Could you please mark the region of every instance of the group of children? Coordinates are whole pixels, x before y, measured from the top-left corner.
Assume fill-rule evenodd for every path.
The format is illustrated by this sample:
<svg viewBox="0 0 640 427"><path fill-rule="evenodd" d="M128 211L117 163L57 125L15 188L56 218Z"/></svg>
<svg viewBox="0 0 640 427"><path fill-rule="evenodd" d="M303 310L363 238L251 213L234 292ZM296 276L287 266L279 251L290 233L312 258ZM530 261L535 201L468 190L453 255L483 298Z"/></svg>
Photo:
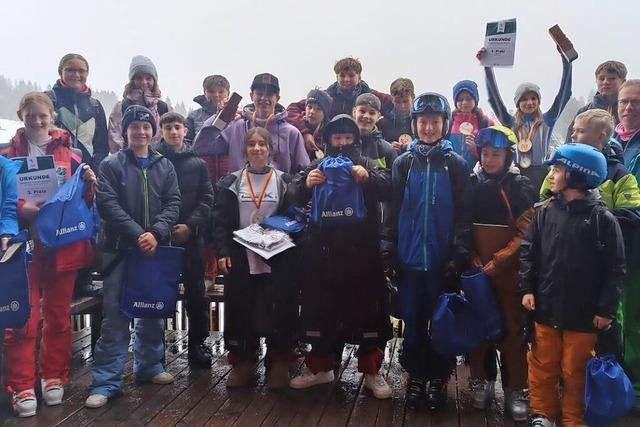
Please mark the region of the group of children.
<svg viewBox="0 0 640 427"><path fill-rule="evenodd" d="M624 65L610 60L596 69L597 96L574 120L570 142L551 147L552 128L570 96L571 64L563 58L562 86L549 112L541 113L539 86L523 82L514 95L516 114L510 115L499 95L492 68L486 68L489 101L501 125L497 125L480 110L477 83L466 79L453 87L454 111L444 95L426 92L416 97L411 79L395 79L388 95L373 90L361 79L362 65L350 57L335 63L336 82L326 90L312 89L304 100L282 107L279 80L269 73L256 74L250 89L251 102L223 129L215 117L229 99L230 83L221 75L208 76L203 83L203 94L193 99L203 107L183 118L161 101L156 68L148 57L133 57L123 100L89 137L81 125L102 112L85 83L89 65L81 55L69 54L62 58L54 94L29 93L23 99L17 115L26 123L3 153L6 157L52 155L67 178L84 161L88 204L95 199L103 224L104 319L92 366L93 380L86 407L99 408L120 390L129 341L129 318L118 309L128 248L152 257L159 245L179 245L186 249L183 274L189 321L189 362L196 367L209 367L204 279L209 246L215 250L218 271L225 275L225 342L232 368L226 384L231 388L246 385L254 375L260 336L267 337L267 385L300 389L334 381L335 362L345 343L358 344L358 368L375 398L390 398L393 392L379 371L390 332L387 276L399 277L400 313L405 325L400 363L408 374L405 398L409 408L445 406L448 378L456 362L454 355L442 354L430 340L430 321L441 293L458 289L459 275L475 266L489 276L505 328L498 346L504 367L505 409L515 421L530 419L533 426L583 425L585 365L594 352L598 331L607 330L617 315L625 335L625 365L635 384L640 384L638 318L632 280L623 283L627 266L635 265L628 252L640 203L636 174L640 142L640 80L627 80ZM41 300L44 322L39 360L42 394L48 406L61 403L70 365L70 302L76 275L92 261L92 244L88 241L53 250L41 246L37 240L28 273L34 314ZM349 224L310 223L294 238L298 246L266 261L232 239L234 231L315 203L312 194L327 181L322 162L339 155L351 161L351 177L363 194L364 218ZM5 342L5 381L19 416L35 415L35 342L39 316L33 315L25 327L7 331ZM137 380L168 385L174 378L164 370L163 319L135 319L134 374ZM3 251L19 228L32 228L40 205L17 200L12 163L1 157L0 228ZM486 343L469 355L474 407L485 408L494 398L495 348ZM288 376L298 341L313 344L300 375ZM531 351L521 343L522 311L532 311L535 322ZM63 87L71 104L83 101L85 116L61 104ZM112 154L103 158L104 134Z"/></svg>

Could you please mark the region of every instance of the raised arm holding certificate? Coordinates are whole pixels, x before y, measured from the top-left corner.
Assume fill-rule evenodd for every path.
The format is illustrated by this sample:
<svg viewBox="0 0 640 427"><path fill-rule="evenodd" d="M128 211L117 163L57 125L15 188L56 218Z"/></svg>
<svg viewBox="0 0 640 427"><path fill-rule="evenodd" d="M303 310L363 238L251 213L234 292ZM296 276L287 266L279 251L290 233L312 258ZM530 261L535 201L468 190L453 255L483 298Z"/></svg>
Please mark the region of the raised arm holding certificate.
<svg viewBox="0 0 640 427"><path fill-rule="evenodd" d="M516 19L510 19L501 21L487 23L485 37L484 48L487 50L482 59L482 65L486 67L501 66L513 66L515 53L516 29Z"/></svg>

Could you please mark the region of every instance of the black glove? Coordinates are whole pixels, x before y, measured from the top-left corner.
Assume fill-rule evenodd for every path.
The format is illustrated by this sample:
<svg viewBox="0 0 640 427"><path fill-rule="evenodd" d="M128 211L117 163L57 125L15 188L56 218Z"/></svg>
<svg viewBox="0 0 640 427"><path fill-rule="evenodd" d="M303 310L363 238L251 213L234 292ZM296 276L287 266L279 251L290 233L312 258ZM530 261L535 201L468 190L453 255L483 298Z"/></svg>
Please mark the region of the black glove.
<svg viewBox="0 0 640 427"><path fill-rule="evenodd" d="M521 315L521 326L518 335L522 338L522 347L528 349L529 345L533 343L534 337L534 311L529 311L523 308Z"/></svg>
<svg viewBox="0 0 640 427"><path fill-rule="evenodd" d="M458 292L461 290L461 286L460 277L462 273L468 269L468 260L463 259L459 258L455 258L446 264L444 273L445 289L448 292Z"/></svg>

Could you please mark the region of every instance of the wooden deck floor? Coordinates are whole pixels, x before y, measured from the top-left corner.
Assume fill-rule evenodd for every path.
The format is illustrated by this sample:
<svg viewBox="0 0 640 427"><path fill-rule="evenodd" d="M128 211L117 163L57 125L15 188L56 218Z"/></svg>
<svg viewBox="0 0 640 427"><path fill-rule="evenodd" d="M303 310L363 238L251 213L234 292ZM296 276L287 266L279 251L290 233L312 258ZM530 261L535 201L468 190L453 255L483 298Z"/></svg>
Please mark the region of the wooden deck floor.
<svg viewBox="0 0 640 427"><path fill-rule="evenodd" d="M125 365L125 383L122 395L113 399L103 408L90 410L83 407L90 382L90 334L85 330L75 334L73 345L73 361L70 383L66 388L64 404L48 408L41 401L37 416L21 420L12 416L7 400L0 400L0 425L40 427L47 426L186 426L382 426L430 426L434 427L465 426L520 426L504 416L502 388L497 387L496 400L486 412L473 410L467 386L468 367L458 366L449 386L449 401L444 412L434 414L426 410L414 411L405 410L402 372L397 361L400 342L394 339L387 346L383 371L394 391L393 398L385 401L376 400L363 386L363 375L358 373L354 346L347 346L344 350L339 378L335 383L302 391L291 390L271 391L264 384L264 364L262 359L257 366L259 376L254 385L243 389L229 390L225 389L225 379L230 371L220 334L212 334L209 339L214 348L215 360L211 370L191 370L187 362L186 331L166 331L167 349L166 358L167 368L176 378L175 383L167 386L134 383L132 376L132 360ZM620 426L640 426L638 419L627 419Z"/></svg>

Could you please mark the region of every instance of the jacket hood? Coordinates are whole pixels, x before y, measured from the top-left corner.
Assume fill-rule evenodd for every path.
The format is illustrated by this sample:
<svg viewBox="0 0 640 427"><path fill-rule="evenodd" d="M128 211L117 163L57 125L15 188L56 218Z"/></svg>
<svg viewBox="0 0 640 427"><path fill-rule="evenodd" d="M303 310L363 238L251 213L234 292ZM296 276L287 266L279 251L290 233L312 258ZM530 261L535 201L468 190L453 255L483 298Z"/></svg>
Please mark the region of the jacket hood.
<svg viewBox="0 0 640 427"><path fill-rule="evenodd" d="M287 116L287 112L283 105L277 103L275 109L274 115L275 117L275 121L279 122L283 122ZM243 115L246 120L250 120L253 115L255 111L255 104L252 103L247 105L243 108ZM258 121L264 122L264 120L258 119Z"/></svg>
<svg viewBox="0 0 640 427"><path fill-rule="evenodd" d="M361 134L360 138L363 143L368 142L374 141L379 139L383 139L382 132L378 129L377 125L370 133L366 134Z"/></svg>
<svg viewBox="0 0 640 427"><path fill-rule="evenodd" d="M326 147L326 153L330 156L336 156L342 154L354 160L360 152L361 140L360 132L355 122L352 117L346 114L339 114L330 120L325 127L323 131L322 137ZM354 136L354 142L350 145L342 147L332 147L330 143L331 135L338 133L352 133Z"/></svg>
<svg viewBox="0 0 640 427"><path fill-rule="evenodd" d="M58 93L71 94L78 94L85 95L91 97L92 95L91 89L85 85L86 90L81 91L77 91L76 89L63 85L60 79L52 86L52 90Z"/></svg>
<svg viewBox="0 0 640 427"><path fill-rule="evenodd" d="M451 142L445 139L442 139L441 141L435 144L438 150L445 153L453 150L453 147ZM416 150L417 152L416 147L419 143L418 139L414 139L409 145L407 149L407 151L415 152Z"/></svg>
<svg viewBox="0 0 640 427"><path fill-rule="evenodd" d="M617 141L615 139L611 138L604 147L602 151L606 158L608 164L617 163L624 163L623 154L623 148L621 144Z"/></svg>
<svg viewBox="0 0 640 427"><path fill-rule="evenodd" d="M71 149L72 143L69 134L65 130L57 128L51 128L48 133L52 140L50 143L52 148L57 145L61 145ZM11 140L10 145L19 153L28 153L28 142L25 133L25 128L19 128L16 134Z"/></svg>
<svg viewBox="0 0 640 427"><path fill-rule="evenodd" d="M596 188L587 191L584 199L580 199L567 202L561 193L555 198L562 207L571 211L577 212L592 208L592 207L600 205L605 206L600 194L599 190Z"/></svg>
<svg viewBox="0 0 640 427"><path fill-rule="evenodd" d="M371 92L369 85L365 81L361 80L355 87L349 90L345 90L339 87L338 83L336 82L329 86L327 90L330 96L334 98L338 97L349 98L353 97L354 99L361 94Z"/></svg>
<svg viewBox="0 0 640 427"><path fill-rule="evenodd" d="M164 139L162 139L155 148L161 154L168 158L169 160L178 159L195 156L195 153L193 153L192 148L189 143L183 142L183 143L180 151L174 151Z"/></svg>
<svg viewBox="0 0 640 427"><path fill-rule="evenodd" d="M193 102L195 102L201 106L204 110L212 114L216 113L218 108L214 109L213 110L211 103L207 100L205 96L201 94L202 95L198 95L193 98Z"/></svg>
<svg viewBox="0 0 640 427"><path fill-rule="evenodd" d="M160 152L150 146L149 146L148 150L149 166L155 163L164 157ZM134 153L132 149L127 147L128 148L123 148L122 152L123 152L126 157L132 162L137 165L138 163Z"/></svg>

